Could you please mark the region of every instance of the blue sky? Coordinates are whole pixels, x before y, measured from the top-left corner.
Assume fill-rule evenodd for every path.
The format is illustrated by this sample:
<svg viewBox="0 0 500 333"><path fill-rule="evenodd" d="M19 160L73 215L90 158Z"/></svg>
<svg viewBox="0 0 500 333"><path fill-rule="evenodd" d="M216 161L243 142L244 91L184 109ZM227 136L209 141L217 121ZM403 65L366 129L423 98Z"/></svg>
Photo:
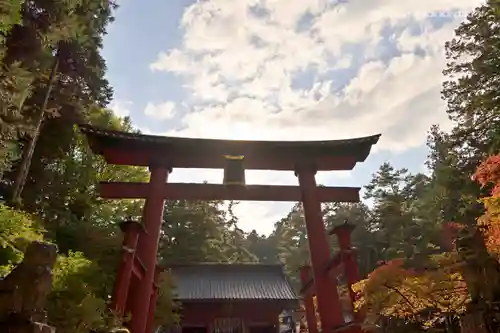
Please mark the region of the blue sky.
<svg viewBox="0 0 500 333"><path fill-rule="evenodd" d="M317 140L346 138L382 133L382 138L367 161L350 172L324 173L317 176L322 184L364 186L382 162L389 161L397 167L405 167L414 172L423 171L427 152L425 142L428 129L434 123L446 129L450 126L440 94L444 61L443 44L453 36L453 30L479 2L475 0L428 0L412 1L390 0L227 0L188 1L184 0L152 0L145 5L139 1L122 0L115 14L116 20L108 29L103 52L108 68L108 77L115 91L114 100L110 107L119 115L132 117L134 125L146 133L161 135L239 139L288 140ZM236 210L242 229L270 233L275 221L286 214L291 205L286 203L241 203ZM170 180L183 182L222 181L221 170L175 170ZM247 172L248 183L277 184L296 184L294 174L273 172Z"/></svg>

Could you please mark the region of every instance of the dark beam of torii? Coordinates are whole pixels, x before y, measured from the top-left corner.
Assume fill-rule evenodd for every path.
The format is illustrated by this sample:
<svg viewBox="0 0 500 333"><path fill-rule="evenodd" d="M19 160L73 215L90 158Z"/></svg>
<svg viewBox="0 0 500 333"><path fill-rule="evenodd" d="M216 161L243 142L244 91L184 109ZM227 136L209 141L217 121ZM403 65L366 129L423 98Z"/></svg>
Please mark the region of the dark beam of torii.
<svg viewBox="0 0 500 333"><path fill-rule="evenodd" d="M295 186L273 185L275 186L263 185L228 186L217 184L181 183L165 183L161 189L161 194L165 200L204 200L208 201L215 200L259 201L274 201L297 202L302 200L301 187ZM101 182L99 188L99 193L102 198L111 199L139 199L146 198L149 191L149 183L125 182ZM318 198L321 202L358 202L360 188L354 187L320 187L317 188Z"/></svg>

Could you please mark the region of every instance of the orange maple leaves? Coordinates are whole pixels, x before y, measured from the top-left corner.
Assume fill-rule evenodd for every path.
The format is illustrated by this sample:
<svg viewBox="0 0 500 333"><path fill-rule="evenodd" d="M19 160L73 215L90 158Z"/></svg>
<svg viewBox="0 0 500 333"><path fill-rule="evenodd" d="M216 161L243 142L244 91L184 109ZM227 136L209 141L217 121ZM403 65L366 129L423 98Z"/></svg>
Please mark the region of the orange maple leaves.
<svg viewBox="0 0 500 333"><path fill-rule="evenodd" d="M483 198L480 201L484 204L486 211L484 215L479 218L478 224L485 227L484 230L485 241L489 252L499 257L500 255L500 155L496 155L490 157L479 166L473 177L483 188L491 186L491 196Z"/></svg>
<svg viewBox="0 0 500 333"><path fill-rule="evenodd" d="M360 281L354 286L354 290L362 297L356 302L356 308L366 308L367 312L367 321L374 321L381 316L392 316L408 318L418 317L428 309L432 309L433 316L419 317L424 320L426 325L431 325L445 313L463 313L470 298L466 282L461 272L461 260L456 251L454 242L459 231L466 226L457 223L451 222L444 225L443 239L444 247L449 252L431 256L428 260L433 263L434 269L421 271L405 268L405 259L396 259L383 263L370 274L367 279ZM500 155L490 157L479 166L473 177L483 188L491 189L490 196L480 199L486 209L486 213L478 220L478 224L487 227L482 228L488 249L500 258Z"/></svg>
<svg viewBox="0 0 500 333"><path fill-rule="evenodd" d="M472 178L479 183L483 188L489 185L493 185L493 188L491 192L492 196L500 196L500 155L494 155L485 160L478 168Z"/></svg>

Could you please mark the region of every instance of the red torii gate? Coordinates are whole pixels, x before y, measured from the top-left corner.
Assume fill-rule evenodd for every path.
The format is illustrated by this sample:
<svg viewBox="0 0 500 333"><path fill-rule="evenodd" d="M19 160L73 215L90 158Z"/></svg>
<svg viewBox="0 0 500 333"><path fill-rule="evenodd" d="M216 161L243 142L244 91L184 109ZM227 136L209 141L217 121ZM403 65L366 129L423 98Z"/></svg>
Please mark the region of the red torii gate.
<svg viewBox="0 0 500 333"><path fill-rule="evenodd" d="M157 253L165 200L232 200L269 201L302 201L305 215L305 223L308 236L314 288L316 292L318 307L324 333L334 332L344 324L335 278L331 279L325 269L332 260L321 212L321 202L359 202L359 187L318 187L315 178L316 171L351 170L359 162L364 161L369 154L372 146L377 143L380 135L344 140L303 142L281 141L238 141L166 137L146 135L101 129L87 125L80 125L81 131L86 134L92 151L103 156L107 163L112 164L150 167L150 183L132 183L102 182L99 191L101 197L109 199L145 199L142 226L130 222L124 224L123 259L119 269L112 301L112 309L121 316L130 311L131 316L130 329L132 333L152 333L157 288L156 281L159 270L157 266ZM230 167L234 157L240 161L240 169L294 171L299 181L299 186L288 186L201 184L166 183L173 168L204 168L217 169ZM355 261L343 262L349 272L356 269Z"/></svg>
<svg viewBox="0 0 500 333"><path fill-rule="evenodd" d="M336 235L340 250L323 268L323 274L335 282L338 276L344 273L349 292L350 304L350 309L348 309L352 316L353 322L343 322L343 324L334 329L333 332L354 333L359 333L362 331L360 325L364 318L363 314L354 310L354 304L356 300L356 294L351 287L359 280L357 263L354 250L351 243L351 236L354 226L350 224L346 223L335 227L330 231L329 235ZM313 272L311 266L302 266L300 269L300 276L302 284L301 292L304 302L306 319L309 333L318 333L316 316L313 298L319 294L314 282ZM323 320L320 314L321 320L323 326Z"/></svg>

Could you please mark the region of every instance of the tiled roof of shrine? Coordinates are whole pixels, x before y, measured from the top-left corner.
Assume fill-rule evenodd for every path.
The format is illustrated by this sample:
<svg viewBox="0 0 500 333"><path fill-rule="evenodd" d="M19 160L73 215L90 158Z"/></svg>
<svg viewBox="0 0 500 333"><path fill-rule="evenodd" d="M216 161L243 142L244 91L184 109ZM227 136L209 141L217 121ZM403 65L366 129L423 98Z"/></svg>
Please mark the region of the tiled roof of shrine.
<svg viewBox="0 0 500 333"><path fill-rule="evenodd" d="M223 264L201 263L203 264L175 265L170 267L176 287L176 299L181 301L194 300L280 300L293 301L298 299L284 273L281 265L249 264Z"/></svg>

